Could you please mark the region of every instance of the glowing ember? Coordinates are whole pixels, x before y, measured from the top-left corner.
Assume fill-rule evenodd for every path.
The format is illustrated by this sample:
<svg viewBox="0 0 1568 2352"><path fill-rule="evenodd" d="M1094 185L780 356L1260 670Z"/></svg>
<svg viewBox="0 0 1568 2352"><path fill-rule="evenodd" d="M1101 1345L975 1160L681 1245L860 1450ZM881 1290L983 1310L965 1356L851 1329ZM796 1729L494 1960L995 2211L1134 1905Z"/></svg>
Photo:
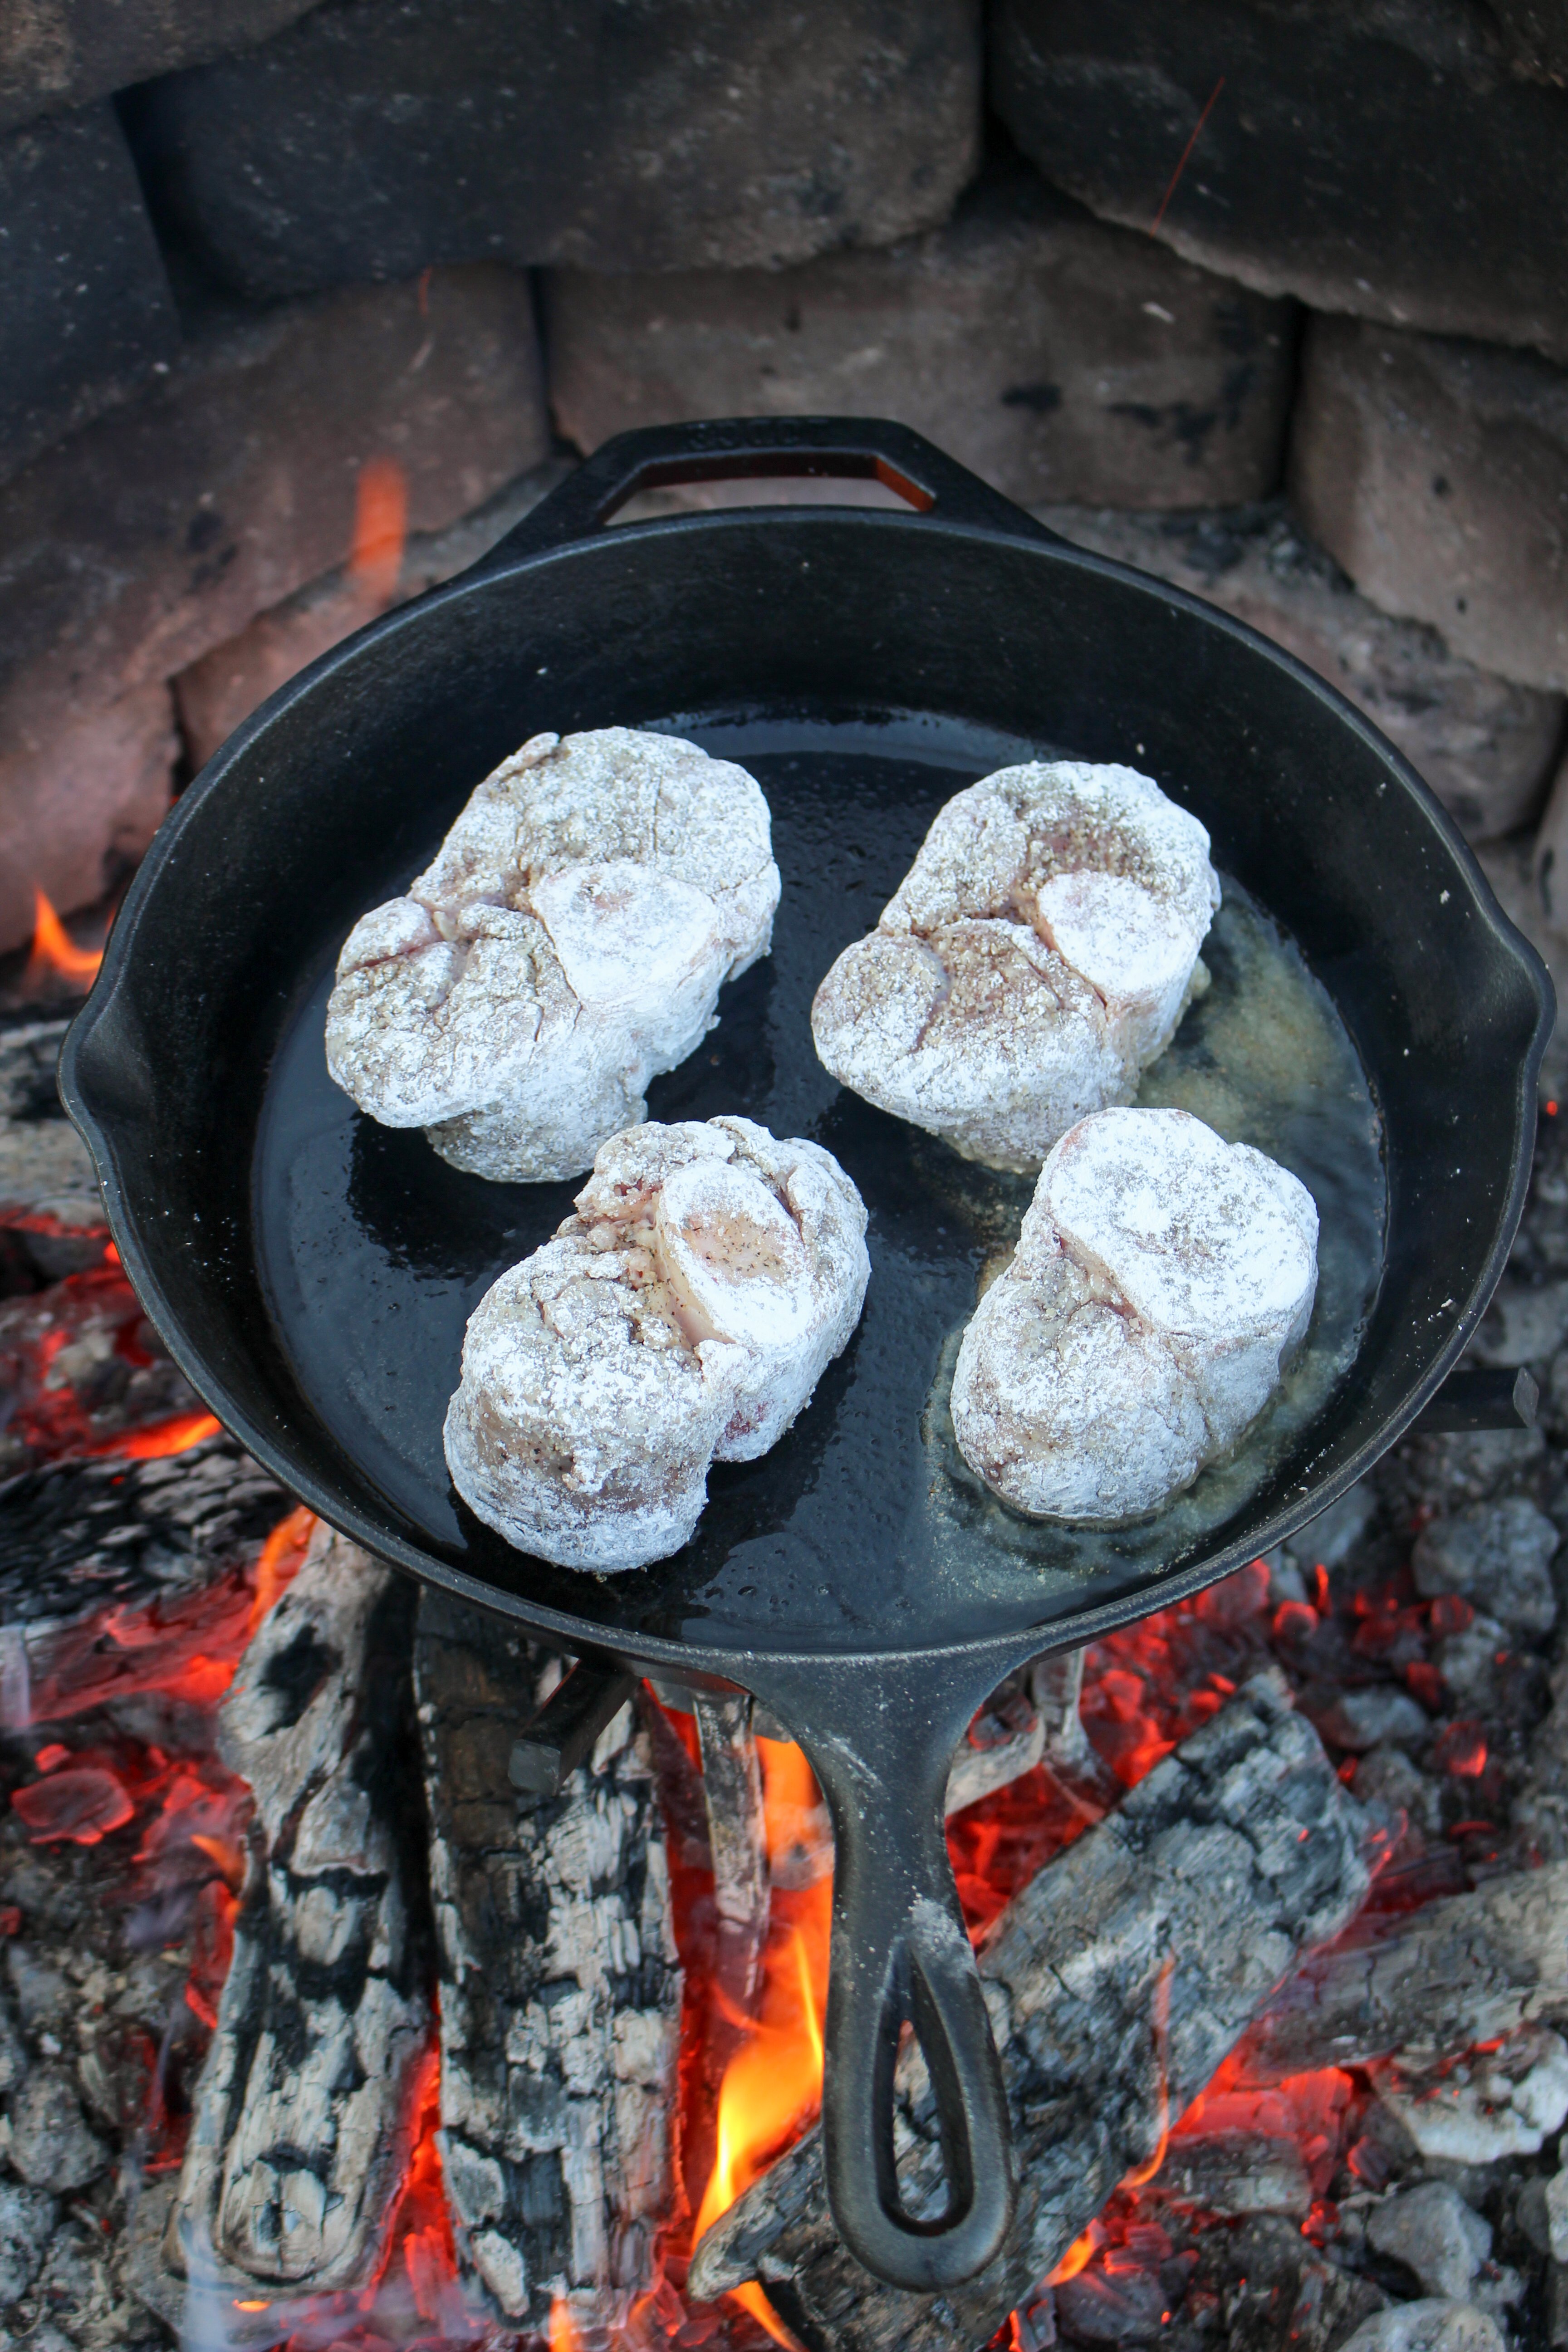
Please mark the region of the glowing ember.
<svg viewBox="0 0 1568 2352"><path fill-rule="evenodd" d="M414 2143L408 2170L388 2234L392 2263L401 2262L414 2305L421 2319L448 2334L468 2335L470 2326L458 2292L455 2239L445 2191L438 2139L440 2122L440 2073L438 2046L433 2041L416 2077L413 2090Z"/></svg>
<svg viewBox="0 0 1568 2352"><path fill-rule="evenodd" d="M190 1394L163 1352L112 1247L105 1243L100 1260L35 1294L0 1301L0 1393L8 1402L7 1434L26 1444L37 1465L66 1458L155 1458L184 1450L219 1433L214 1416L189 1406L171 1414L170 1404ZM79 1228L70 1237L92 1240L91 1228Z"/></svg>
<svg viewBox="0 0 1568 2352"><path fill-rule="evenodd" d="M977 1942L1011 1900L1045 1865L1101 1816L1086 1800L1063 1792L1043 1767L1037 1767L954 1817L948 1822L948 1846L963 1914L972 1939Z"/></svg>
<svg viewBox="0 0 1568 2352"><path fill-rule="evenodd" d="M1192 1601L1155 1614L1091 1647L1086 1657L1082 1719L1092 1744L1126 1787L1134 1786L1184 1738L1218 1711L1244 1678L1267 1657L1268 1570L1257 1560Z"/></svg>
<svg viewBox="0 0 1568 2352"><path fill-rule="evenodd" d="M58 1722L141 1693L156 1691L207 1708L216 1705L228 1688L255 1624L259 1599L259 1565L257 1571L236 1571L195 1593L162 1599L142 1609L110 1608L90 1622L44 1637L29 1652L31 1717L34 1722ZM305 1546L294 1541L276 1554L268 1573L273 1599L300 1565Z"/></svg>
<svg viewBox="0 0 1568 2352"><path fill-rule="evenodd" d="M28 962L23 974L22 992L26 996L45 992L50 981L66 981L79 989L95 980L102 961L102 950L81 950L71 939L42 887L35 885L35 928Z"/></svg>
<svg viewBox="0 0 1568 2352"><path fill-rule="evenodd" d="M221 1424L216 1416L206 1412L192 1412L175 1416L140 1430L125 1432L83 1448L84 1458L113 1457L132 1460L162 1459L183 1453L221 1433Z"/></svg>
<svg viewBox="0 0 1568 2352"><path fill-rule="evenodd" d="M1088 2265L1100 2247L1106 2242L1106 2231L1101 2221L1097 2219L1069 2247L1047 2277L1047 2284L1054 2287L1078 2276Z"/></svg>
<svg viewBox="0 0 1568 2352"><path fill-rule="evenodd" d="M1479 1779L1486 1769L1489 1752L1485 1733L1479 1722L1463 1719L1448 1725L1435 1742L1434 1759L1440 1769L1458 1779Z"/></svg>
<svg viewBox="0 0 1568 2352"><path fill-rule="evenodd" d="M132 1818L134 1808L123 1784L112 1770L99 1766L57 1770L46 1779L14 1791L12 1806L28 1828L35 1844L60 1840L92 1846Z"/></svg>

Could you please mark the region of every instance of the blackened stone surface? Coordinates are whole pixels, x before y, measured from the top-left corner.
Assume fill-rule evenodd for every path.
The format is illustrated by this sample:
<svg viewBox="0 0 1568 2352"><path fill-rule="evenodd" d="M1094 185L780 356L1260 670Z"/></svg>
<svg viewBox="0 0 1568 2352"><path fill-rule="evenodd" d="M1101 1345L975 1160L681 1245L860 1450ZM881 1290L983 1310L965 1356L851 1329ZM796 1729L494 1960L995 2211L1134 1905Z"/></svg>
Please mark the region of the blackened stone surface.
<svg viewBox="0 0 1568 2352"><path fill-rule="evenodd" d="M1440 628L1451 650L1508 677L1542 688L1568 688L1568 373L1534 355L1334 319L1318 319L1305 339L1300 398L1292 426L1291 495L1303 522L1375 604Z"/></svg>
<svg viewBox="0 0 1568 2352"><path fill-rule="evenodd" d="M1000 0L993 37L993 100L1020 145L1052 180L1108 217L1149 229L1195 124L1222 75L1226 81L1157 232L1187 257L1271 293L1294 292L1315 308L1568 353L1568 274L1563 268L1563 221L1568 210L1568 103L1562 89L1518 76L1512 59L1562 60L1560 11L1510 6L1511 47L1496 19L1463 0L1324 0L1310 7L1279 0L1187 0L1179 7L1150 7L1141 0Z"/></svg>
<svg viewBox="0 0 1568 2352"><path fill-rule="evenodd" d="M258 617L249 626L186 669L173 681L183 738L194 765L200 767L261 701L314 658L342 640L368 616L351 565L336 568ZM512 529L570 470L569 461L552 457L509 484L486 504L440 532L414 534L408 540L391 603L404 603L466 570ZM0 1186L4 1183L4 1139L0 1129ZM4 1046L0 1041L0 1089L4 1084Z"/></svg>
<svg viewBox="0 0 1568 2352"><path fill-rule="evenodd" d="M151 84L139 100L135 137L170 219L240 291L265 298L415 272L430 263L489 257L614 269L781 265L840 244L883 243L942 219L977 163L981 43L975 0L849 0L807 13L791 0L333 0L257 51Z"/></svg>
<svg viewBox="0 0 1568 2352"><path fill-rule="evenodd" d="M1489 0L1491 13L1500 25L1510 68L1519 78L1561 88L1568 87L1568 14L1558 0Z"/></svg>
<svg viewBox="0 0 1568 2352"><path fill-rule="evenodd" d="M6 0L0 47L0 129L79 105L142 79L261 40L301 15L311 0Z"/></svg>
<svg viewBox="0 0 1568 2352"><path fill-rule="evenodd" d="M0 477L139 383L178 348L179 328L170 288L117 116L106 102L0 137Z"/></svg>
<svg viewBox="0 0 1568 2352"><path fill-rule="evenodd" d="M1323 676L1360 708L1403 751L1473 841L1492 840L1531 820L1542 808L1564 730L1563 696L1525 687L1462 658L1430 625L1393 617L1358 593L1339 566L1309 541L1279 503L1178 516L1046 506L1039 519L1069 541L1174 582L1261 631Z"/></svg>
<svg viewBox="0 0 1568 2352"><path fill-rule="evenodd" d="M1150 240L1108 226L1050 189L1014 158L990 171L945 226L885 250L832 253L794 269L619 275L554 271L545 282L552 394L560 427L586 451L623 428L718 415L876 413L910 424L1015 499L1179 508L1267 496L1277 481L1294 370L1295 306L1271 301L1179 259Z"/></svg>
<svg viewBox="0 0 1568 2352"><path fill-rule="evenodd" d="M68 913L93 905L115 891L142 857L170 805L180 744L171 688L161 678L137 687L100 708L89 699L63 708L46 693L22 718L9 750L0 751L0 951L21 945L31 934L32 884L41 885L58 910Z"/></svg>

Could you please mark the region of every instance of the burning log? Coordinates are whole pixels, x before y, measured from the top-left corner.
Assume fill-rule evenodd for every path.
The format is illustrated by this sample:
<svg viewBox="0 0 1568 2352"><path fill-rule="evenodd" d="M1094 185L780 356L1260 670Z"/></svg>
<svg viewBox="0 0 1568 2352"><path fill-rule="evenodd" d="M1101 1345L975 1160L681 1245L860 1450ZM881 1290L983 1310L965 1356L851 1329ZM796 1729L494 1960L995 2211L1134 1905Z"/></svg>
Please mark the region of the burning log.
<svg viewBox="0 0 1568 2352"><path fill-rule="evenodd" d="M1002 1686L975 1718L954 1759L946 1790L945 1811L950 1816L989 1796L1042 1763L1052 1779L1075 1807L1096 1821L1120 1799L1121 1784L1088 1740L1080 1713L1085 1652L1079 1647L1038 1659Z"/></svg>
<svg viewBox="0 0 1568 2352"><path fill-rule="evenodd" d="M219 1753L255 1797L249 1862L212 2045L198 2084L185 2162L164 2250L171 2267L186 2272L194 2293L284 2285L318 2292L357 2284L374 2274L379 2244L410 2149L414 2080L429 2040L428 1946L423 1899L423 1806L406 1764L413 1752L408 1663L415 1595L404 1579L322 1528L300 1574L253 1638L220 1716Z"/></svg>
<svg viewBox="0 0 1568 2352"><path fill-rule="evenodd" d="M439 1960L444 2163L466 2289L510 2318L542 2326L558 2294L585 2317L612 2320L651 2279L654 2235L674 2200L670 2121L675 2107L681 1985L671 1926L665 1834L647 1738L625 1706L555 1797L516 1789L507 1772L516 1737L559 1669L489 1617L431 1591L421 1601L416 1668L430 1822L431 1868Z"/></svg>
<svg viewBox="0 0 1568 2352"><path fill-rule="evenodd" d="M54 1082L59 1050L69 1021L67 1016L24 1018L0 1023L0 1233L15 1219L26 1219L41 1205L69 1199L89 1205L102 1221L96 1181L85 1146L61 1114ZM24 1244L24 1270L40 1271L35 1264L28 1267ZM52 1268L42 1278L57 1278Z"/></svg>
<svg viewBox="0 0 1568 2352"><path fill-rule="evenodd" d="M761 1771L752 1728L752 1701L744 1695L732 1698L698 1694L692 1702L700 1744L717 1920L715 1975L726 1999L743 2014L749 2014L757 1990L770 1909L770 1888Z"/></svg>
<svg viewBox="0 0 1568 2352"><path fill-rule="evenodd" d="M1086 1650L1078 1648L1057 1652L1034 1662L1028 1671L1028 1690L1042 1729L1042 1759L1056 1784L1079 1807L1098 1818L1120 1799L1121 1787L1109 1765L1100 1758L1089 1740L1080 1712Z"/></svg>
<svg viewBox="0 0 1568 2352"><path fill-rule="evenodd" d="M1568 1862L1490 1880L1473 1892L1437 1901L1387 1923L1375 1937L1316 1954L1258 2021L1247 2039L1247 2079L1264 2084L1322 2066L1352 2067L1401 2053L1447 2057L1531 2024L1568 2024Z"/></svg>
<svg viewBox="0 0 1568 2352"><path fill-rule="evenodd" d="M64 1463L27 1474L0 1487L0 1609L12 1654L5 1663L10 1679L25 1672L18 1645L26 1642L26 1672L35 1682L50 1670L51 1648L64 1629L117 1609L142 1609L210 1585L249 1556L289 1508L292 1498L229 1437L221 1434L165 1456Z"/></svg>
<svg viewBox="0 0 1568 2352"><path fill-rule="evenodd" d="M1163 2154L1167 2123L1207 2082L1271 1991L1356 1911L1369 1883L1360 1849L1365 1819L1337 1780L1311 1727L1292 1710L1278 1675L1261 1674L1015 1898L986 1941L980 1961L1006 2083L1021 2184L1018 2219L1005 2254L961 2292L928 2300L883 2286L860 2269L839 2242L826 2203L819 2133L814 2130L747 2191L700 2242L689 2291L705 2299L760 2279L781 2317L814 2342L854 2352L950 2352L984 2341L1088 2225L1117 2184ZM912 2214L939 2211L943 2192L933 2102L922 2058L911 2045L899 2063L896 2137L902 2197Z"/></svg>

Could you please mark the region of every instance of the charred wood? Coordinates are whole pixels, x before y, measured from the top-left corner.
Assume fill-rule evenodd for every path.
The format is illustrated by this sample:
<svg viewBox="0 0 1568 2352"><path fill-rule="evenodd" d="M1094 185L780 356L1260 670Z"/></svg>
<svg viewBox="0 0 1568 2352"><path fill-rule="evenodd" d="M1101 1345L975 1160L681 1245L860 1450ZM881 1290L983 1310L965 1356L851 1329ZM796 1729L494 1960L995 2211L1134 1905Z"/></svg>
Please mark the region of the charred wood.
<svg viewBox="0 0 1568 2352"><path fill-rule="evenodd" d="M11 1271L16 1279L0 1284L0 1297L13 1288L26 1290L69 1269L54 1253L33 1250L27 1230L16 1221L44 1203L70 1202L101 1217L96 1179L87 1150L64 1115L55 1083L59 1051L69 1016L23 1017L0 1021L0 1242L15 1241L0 1252L0 1276Z"/></svg>
<svg viewBox="0 0 1568 2352"><path fill-rule="evenodd" d="M1029 1696L1042 1725L1043 1763L1055 1782L1083 1811L1097 1819L1120 1801L1121 1783L1089 1741L1082 1721L1080 1707L1086 1651L1080 1647L1053 1653L1034 1662L1027 1675Z"/></svg>
<svg viewBox="0 0 1568 2352"><path fill-rule="evenodd" d="M1066 1797L1090 1820L1098 1820L1121 1799L1121 1784L1089 1743L1079 1714L1085 1652L1078 1647L1040 1658L1003 1685L975 1717L953 1759L944 1805L949 1816L987 1797L1041 1764Z"/></svg>
<svg viewBox="0 0 1568 2352"><path fill-rule="evenodd" d="M265 2284L321 2292L356 2284L374 2274L380 2240L409 2156L415 2075L430 2040L430 1957L421 1851L425 1833L408 1673L415 1594L407 1580L323 1528L294 1583L260 1625L220 1712L219 1753L251 1787L255 1806L247 1875L212 2045L197 2087L190 2138L166 2251L196 2290Z"/></svg>
<svg viewBox="0 0 1568 2352"><path fill-rule="evenodd" d="M690 2272L690 2293L705 2298L759 2277L782 2316L816 2344L852 2352L956 2352L984 2341L1094 2216L1119 2181L1156 2150L1166 2113L1177 2114L1205 2084L1274 1989L1352 1916L1366 1892L1363 1815L1336 1778L1311 1727L1292 1710L1278 1675L1260 1675L1010 1904L985 1943L980 1963L1006 2081L1020 2184L1018 2221L1005 2254L961 2292L926 2299L889 2288L864 2273L838 2242L826 2202L818 2132L800 2142L704 2237ZM931 2090L917 2049L900 2061L896 2132L902 2198L913 2215L940 2211L943 2193Z"/></svg>
<svg viewBox="0 0 1568 2352"><path fill-rule="evenodd" d="M1096 1818L1120 1795L1119 1785L1090 1748L1076 1715L1082 1674L1082 1652L1072 1652L1007 1678L977 1716L952 1759L944 1803L949 1816L982 1801L1041 1764L1066 1774L1064 1789L1090 1792L1085 1808ZM736 1710L755 1737L784 1739L790 1736L742 1694L732 1699L687 1696L671 1685L655 1685L666 1707L692 1712L698 1720L705 1781L718 1777L725 1785L716 1809L728 1822L752 1822L721 1866L711 1849L701 1865L734 1886L726 1898L737 1917L755 1918L756 1886L771 1874L772 1884L803 1884L831 1868L830 1836L825 1806L820 1818L825 1849L805 1867L785 1861L786 1878L781 1880L777 1854L770 1866L758 1865L753 1857L765 1852L759 1786L743 1785L745 1769L729 1760L730 1734L721 1728L721 1711ZM1043 1710L1034 1703L1033 1676L1050 1669L1052 1703Z"/></svg>
<svg viewBox="0 0 1568 2352"><path fill-rule="evenodd" d="M714 1886L716 1926L715 1969L725 1998L743 2013L750 2013L758 1987L770 1906L767 1845L759 1759L752 1729L752 1701L744 1694L731 1698L699 1693L694 1697Z"/></svg>
<svg viewBox="0 0 1568 2352"><path fill-rule="evenodd" d="M226 1433L180 1454L149 1461L102 1460L68 1462L26 1474L0 1486L0 1617L6 1626L25 1629L29 1654L53 1632L116 1606L138 1608L171 1594L195 1591L246 1559L294 1499Z"/></svg>
<svg viewBox="0 0 1568 2352"><path fill-rule="evenodd" d="M431 1591L421 1599L416 1671L430 1823L432 1883L439 1962L444 2165L467 2292L513 2319L541 2326L560 2294L585 2318L613 2321L649 2277L654 2236L673 2199L670 2119L675 2109L681 1983L670 1921L668 1858L649 1742L628 1706L602 1732L591 1758L553 1797L515 1788L508 1775L514 1740L560 1668L494 1619Z"/></svg>
<svg viewBox="0 0 1568 2352"><path fill-rule="evenodd" d="M952 1761L944 1803L949 1817L996 1792L1043 1762L1046 1748L1046 1722L1032 1702L1026 1675L1017 1675L1003 1684L972 1722Z"/></svg>
<svg viewBox="0 0 1568 2352"><path fill-rule="evenodd" d="M1254 2026L1247 2042L1247 2078L1264 2083L1326 2065L1353 2066L1397 2053L1448 2056L1530 2023L1568 2024L1568 1862L1495 1879L1469 1893L1433 1902L1386 1925L1377 1936L1316 1954Z"/></svg>

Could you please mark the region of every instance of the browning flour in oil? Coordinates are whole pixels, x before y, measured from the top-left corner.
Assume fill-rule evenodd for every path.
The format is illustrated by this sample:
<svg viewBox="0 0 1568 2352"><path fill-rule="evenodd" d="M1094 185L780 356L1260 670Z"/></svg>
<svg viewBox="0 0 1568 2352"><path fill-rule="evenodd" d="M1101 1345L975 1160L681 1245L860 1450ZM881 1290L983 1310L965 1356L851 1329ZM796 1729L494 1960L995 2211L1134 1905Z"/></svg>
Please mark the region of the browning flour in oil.
<svg viewBox="0 0 1568 2352"><path fill-rule="evenodd" d="M930 1475L909 1535L934 1570L954 1570L974 1541L1015 1555L1019 1570L1052 1586L1112 1572L1157 1573L1204 1549L1297 1445L1353 1361L1376 1294L1383 1262L1386 1197L1380 1121L1353 1046L1331 1002L1289 940L1238 884L1222 877L1224 898L1202 950L1213 984L1189 1009L1170 1048L1146 1073L1135 1100L1139 1108L1183 1108L1230 1141L1247 1141L1294 1173L1313 1195L1320 1219L1318 1288L1308 1337L1273 1398L1232 1454L1142 1520L1110 1528L1029 1519L1001 1504L966 1465L953 1438L948 1400L963 1328L951 1332L921 1428ZM934 1147L947 1163L938 1179L973 1230L992 1244L981 1286L1009 1259L1035 1180L992 1173Z"/></svg>

